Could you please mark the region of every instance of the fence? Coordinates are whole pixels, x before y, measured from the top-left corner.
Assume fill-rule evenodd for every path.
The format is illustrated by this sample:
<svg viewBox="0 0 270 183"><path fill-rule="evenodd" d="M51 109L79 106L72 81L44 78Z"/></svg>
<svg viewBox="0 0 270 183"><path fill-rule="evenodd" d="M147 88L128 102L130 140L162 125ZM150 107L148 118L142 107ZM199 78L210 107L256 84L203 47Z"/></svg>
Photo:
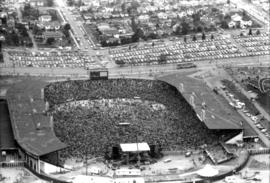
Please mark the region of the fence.
<svg viewBox="0 0 270 183"><path fill-rule="evenodd" d="M16 161L12 162L0 162L0 167L6 168L9 167L23 167L25 162L23 161Z"/></svg>
<svg viewBox="0 0 270 183"><path fill-rule="evenodd" d="M26 163L24 164L25 168L26 168L35 175L41 179L48 181L52 183L71 183L63 180L56 179L58 178L51 177L48 175L42 174L35 171L31 168Z"/></svg>
<svg viewBox="0 0 270 183"><path fill-rule="evenodd" d="M270 148L265 148L263 149L248 149L248 151L251 155L264 154L270 154Z"/></svg>

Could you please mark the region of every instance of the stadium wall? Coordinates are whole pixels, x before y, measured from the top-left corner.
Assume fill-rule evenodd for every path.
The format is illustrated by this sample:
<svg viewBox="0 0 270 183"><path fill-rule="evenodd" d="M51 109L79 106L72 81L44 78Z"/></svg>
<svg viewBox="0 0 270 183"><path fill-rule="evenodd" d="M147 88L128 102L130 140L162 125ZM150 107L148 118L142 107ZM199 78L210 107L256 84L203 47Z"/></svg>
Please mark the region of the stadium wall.
<svg viewBox="0 0 270 183"><path fill-rule="evenodd" d="M28 152L26 152L26 150L22 147L21 146L19 142L18 142L16 138L15 139L16 143L17 143L19 148L18 149L19 157L21 157L25 163L26 164L30 167L35 171L39 172L39 158L32 154ZM14 131L13 123L13 118L10 117L11 122L12 126L12 130ZM11 114L10 111L11 113L9 106L9 102L7 99L8 109L10 114Z"/></svg>

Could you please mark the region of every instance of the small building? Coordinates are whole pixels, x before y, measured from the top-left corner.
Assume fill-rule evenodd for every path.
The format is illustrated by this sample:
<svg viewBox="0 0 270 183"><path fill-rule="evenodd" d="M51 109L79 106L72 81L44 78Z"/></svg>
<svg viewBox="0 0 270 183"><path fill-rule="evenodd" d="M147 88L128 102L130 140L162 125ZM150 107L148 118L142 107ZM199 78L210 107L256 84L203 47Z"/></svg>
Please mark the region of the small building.
<svg viewBox="0 0 270 183"><path fill-rule="evenodd" d="M58 39L62 39L63 37L63 33L59 31L45 31L45 33L44 31L42 35L43 39L47 40L45 39L51 38Z"/></svg>
<svg viewBox="0 0 270 183"><path fill-rule="evenodd" d="M168 17L166 13L162 12L161 12L157 14L158 18L161 19L167 19Z"/></svg>
<svg viewBox="0 0 270 183"><path fill-rule="evenodd" d="M236 22L232 21L231 20L228 24L229 29L230 28L232 28L236 27Z"/></svg>
<svg viewBox="0 0 270 183"><path fill-rule="evenodd" d="M48 31L51 31L56 30L56 31L60 29L61 27L61 26L60 22L56 21L52 21L50 22L41 22L37 24L37 26L43 29L43 28Z"/></svg>
<svg viewBox="0 0 270 183"><path fill-rule="evenodd" d="M34 7L42 7L47 6L48 3L47 0L29 0L30 5Z"/></svg>
<svg viewBox="0 0 270 183"><path fill-rule="evenodd" d="M238 22L242 20L242 18L239 14L235 13L235 14L231 16L231 20L235 22Z"/></svg>
<svg viewBox="0 0 270 183"><path fill-rule="evenodd" d="M44 22L50 22L52 20L52 16L50 15L42 15L39 17L39 21Z"/></svg>
<svg viewBox="0 0 270 183"><path fill-rule="evenodd" d="M140 15L138 18L139 21L143 23L147 23L148 22L150 17L148 16L150 15Z"/></svg>

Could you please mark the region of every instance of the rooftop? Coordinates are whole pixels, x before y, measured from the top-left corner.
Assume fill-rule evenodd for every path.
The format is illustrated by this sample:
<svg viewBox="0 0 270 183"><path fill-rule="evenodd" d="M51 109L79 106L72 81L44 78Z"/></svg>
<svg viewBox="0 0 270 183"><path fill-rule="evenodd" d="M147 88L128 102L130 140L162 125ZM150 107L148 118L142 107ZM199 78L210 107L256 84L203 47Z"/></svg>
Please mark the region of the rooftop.
<svg viewBox="0 0 270 183"><path fill-rule="evenodd" d="M10 115L11 122L14 136L19 145L28 152L33 154L37 156L41 156L67 147L55 136L52 126L53 126L50 122L50 117L44 114L45 107L45 103L41 97L41 89L45 87L47 83L43 81L39 80L25 80L13 86L7 93L7 98Z"/></svg>
<svg viewBox="0 0 270 183"><path fill-rule="evenodd" d="M219 95L214 93L202 80L190 77L185 74L181 73L175 73L158 78L159 80L164 81L174 86L181 92L183 96L189 103L193 103L193 107L196 113L200 116L202 115L202 110L205 110L205 118L204 122L209 129L242 129L240 122L243 121L242 117L234 110L230 107L227 101L223 97ZM203 103L206 103L204 108ZM193 98L193 102L191 98Z"/></svg>

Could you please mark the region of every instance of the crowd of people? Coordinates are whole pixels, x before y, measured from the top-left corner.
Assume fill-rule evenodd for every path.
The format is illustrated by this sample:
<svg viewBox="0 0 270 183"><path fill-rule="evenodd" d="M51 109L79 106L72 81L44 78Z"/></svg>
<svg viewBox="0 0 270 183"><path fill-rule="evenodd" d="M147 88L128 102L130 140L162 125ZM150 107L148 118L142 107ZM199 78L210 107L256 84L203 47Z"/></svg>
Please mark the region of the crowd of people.
<svg viewBox="0 0 270 183"><path fill-rule="evenodd" d="M98 66L93 58L81 52L67 51L57 51L52 52L44 51L32 52L14 51L10 51L8 52L10 61L13 65L15 67L39 67L56 68L54 67L63 68L93 68L98 67Z"/></svg>
<svg viewBox="0 0 270 183"><path fill-rule="evenodd" d="M52 83L46 86L45 91L45 99L50 103L50 112L52 112L54 117L54 128L57 136L69 146L62 154L63 158L77 157L82 158L87 155L98 156L102 156L114 146L119 146L120 143L125 143L146 142L150 145L161 145L163 150L184 150L197 148L204 144L210 144L219 140L220 133L216 133L210 130L201 122L197 118L195 113L182 96L175 88L164 82L158 81L127 79L110 79L112 80L80 81L69 81ZM131 125L125 126L118 125L121 123L128 123Z"/></svg>

